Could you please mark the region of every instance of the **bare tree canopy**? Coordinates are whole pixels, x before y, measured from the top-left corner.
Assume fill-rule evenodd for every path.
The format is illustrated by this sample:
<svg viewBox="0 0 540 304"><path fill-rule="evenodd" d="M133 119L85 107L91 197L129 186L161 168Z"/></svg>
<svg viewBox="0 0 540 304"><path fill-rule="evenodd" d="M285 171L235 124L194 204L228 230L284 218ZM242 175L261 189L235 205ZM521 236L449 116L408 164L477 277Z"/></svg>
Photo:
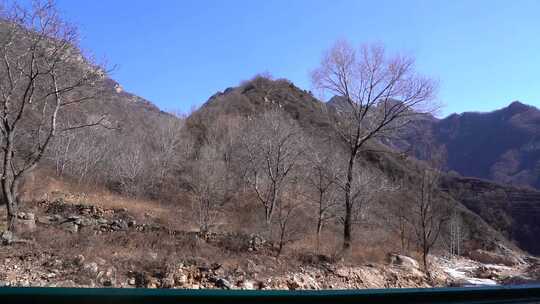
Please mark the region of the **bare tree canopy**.
<svg viewBox="0 0 540 304"><path fill-rule="evenodd" d="M265 212L265 221L268 228L271 224L272 219L277 206L280 202L285 187L289 184L294 171L299 164L304 147L303 142L304 138L300 128L279 109L275 109L251 118L248 124L243 144L248 164L247 179Z"/></svg>
<svg viewBox="0 0 540 304"><path fill-rule="evenodd" d="M339 41L324 55L319 67L312 72L312 81L314 86L322 91L337 95L340 101L335 105L335 109L329 109L329 116L338 136L348 149L346 176L344 183L345 198L344 203L345 210L343 250L351 247L354 196L352 188L355 181L355 165L357 156L366 143L374 139L393 136L398 131L407 125L415 115L431 110L430 105L434 97L436 84L433 80L419 75L415 72L413 59L405 56L387 56L383 47L376 45L365 45L356 50L344 41Z"/></svg>
<svg viewBox="0 0 540 304"><path fill-rule="evenodd" d="M83 56L77 46L78 36L76 28L61 19L52 1L34 1L29 9L10 2L4 2L0 9L0 22L7 22L6 30L0 33L0 104L0 126L2 153L2 165L1 169L3 198L8 208L9 228L13 230L18 206L18 186L22 178L37 166L52 139L57 133L101 124L104 120L102 116L95 121L72 125L67 122L67 113L83 103L91 101L95 96L83 88L92 86L104 76L103 70L98 66L89 62Z"/></svg>
<svg viewBox="0 0 540 304"><path fill-rule="evenodd" d="M412 58L399 55L391 57L387 56L383 47L379 45L363 45L357 51L344 41L339 41L324 55L319 68L312 72L312 80L315 87L325 92L331 93L341 97L343 102L339 103L336 120L338 133L352 148L363 145L364 142L377 137L390 136L397 130L409 122L417 115L421 113L432 113L436 108L433 102L436 86L433 80L417 74L414 68L414 62Z"/></svg>
<svg viewBox="0 0 540 304"><path fill-rule="evenodd" d="M330 148L319 150L319 147L314 147L310 149L309 158L309 168L306 174L306 185L308 189L306 197L307 201L313 204L316 210L316 248L319 252L321 232L326 223L337 216L336 206L339 201L339 187L338 183L339 169L334 163L336 158Z"/></svg>
<svg viewBox="0 0 540 304"><path fill-rule="evenodd" d="M410 220L412 221L417 242L422 254L422 260L425 271L429 275L430 273L427 258L440 236L443 228L449 219L450 213L450 209L449 205L437 198L435 193L438 188L440 174L439 170L425 169L422 174L420 185L418 187L416 198L412 211L412 216Z"/></svg>

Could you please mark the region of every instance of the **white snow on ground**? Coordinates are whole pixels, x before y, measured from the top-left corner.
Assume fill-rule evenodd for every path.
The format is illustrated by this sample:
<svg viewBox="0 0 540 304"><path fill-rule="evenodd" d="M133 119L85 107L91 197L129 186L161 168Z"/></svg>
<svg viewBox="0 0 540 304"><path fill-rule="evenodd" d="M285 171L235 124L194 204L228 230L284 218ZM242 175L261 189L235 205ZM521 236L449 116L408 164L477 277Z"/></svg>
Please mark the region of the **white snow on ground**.
<svg viewBox="0 0 540 304"><path fill-rule="evenodd" d="M499 285L494 280L488 279L471 278L467 278L464 280L472 285L490 286L494 286Z"/></svg>
<svg viewBox="0 0 540 304"><path fill-rule="evenodd" d="M494 280L488 279L484 279L469 277L466 272L467 270L471 270L475 268L473 267L452 268L450 267L443 267L442 269L450 276L454 279L459 280L461 280L471 285L472 285L494 286L498 284Z"/></svg>
<svg viewBox="0 0 540 304"><path fill-rule="evenodd" d="M486 286L491 286L498 285L496 281L489 279L485 279L477 278L473 277L472 273L481 265L476 262L464 259L451 259L439 258L437 263L440 263L442 270L446 273L452 278L457 281L461 281L467 285ZM484 265L493 268L507 268L506 266L494 265Z"/></svg>
<svg viewBox="0 0 540 304"><path fill-rule="evenodd" d="M512 267L502 265L494 264L484 264L484 266L489 268L502 270L506 270L511 271L512 269Z"/></svg>

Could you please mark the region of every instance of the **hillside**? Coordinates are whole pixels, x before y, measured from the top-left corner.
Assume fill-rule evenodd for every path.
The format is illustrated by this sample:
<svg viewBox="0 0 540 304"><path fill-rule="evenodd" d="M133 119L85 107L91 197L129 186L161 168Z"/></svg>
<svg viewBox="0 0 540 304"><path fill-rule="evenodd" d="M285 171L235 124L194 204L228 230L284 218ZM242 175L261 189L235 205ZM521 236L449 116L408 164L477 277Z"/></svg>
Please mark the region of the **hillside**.
<svg viewBox="0 0 540 304"><path fill-rule="evenodd" d="M538 217L540 213L540 192L535 190L516 187L502 184L498 184L490 181L473 178L449 176L443 181L443 187L454 197L460 201L471 210L479 215L493 227L500 231L507 237L515 241L517 245L531 253L536 254L540 253L540 245L537 241L537 237L540 232L540 226L538 222Z"/></svg>
<svg viewBox="0 0 540 304"><path fill-rule="evenodd" d="M333 152L339 155L346 149L335 137L328 125L329 121L323 110L325 105L307 92L298 88L286 80L273 80L257 77L255 79L235 88L229 88L212 96L202 107L188 118L188 126L200 133L209 127L204 125L217 120L219 116L226 115L230 120L230 115L252 116L276 105L283 109L292 118L296 120L306 133L320 140L328 140ZM394 153L392 149L382 143L371 143L361 155L362 166L369 167L374 167L380 170L391 180L400 180L413 184L418 182L421 170L427 165L412 158L404 158L400 153ZM459 209L469 226L470 242L471 250L479 246L493 248L493 242L505 242L502 237L479 217L458 202L453 202L459 205ZM441 200L452 200L446 193L440 192ZM374 222L380 222L384 219L376 217L370 220ZM389 227L382 228L388 233ZM414 201L414 196L408 198Z"/></svg>
<svg viewBox="0 0 540 304"><path fill-rule="evenodd" d="M0 267L5 275L1 280L12 286L113 286L122 287L270 289L398 287L424 287L485 281L475 277L477 269L483 269L482 263L466 260L474 270L468 277L452 277L447 267L463 267L452 262L433 258L436 281L428 281L415 264L406 266L385 261L386 254L398 250L392 232L383 215L376 213L358 228L356 256L345 261L335 261L332 253L339 240L339 223L330 223L324 238L325 245L320 254L313 254L308 224L312 221L307 209L295 217L308 234L297 240L282 262L274 258L276 249L274 240L263 238L258 224L259 218L253 198L245 193L234 194L219 210L222 219L217 230L208 234L197 230L197 210L191 209L197 197L189 195L191 187L184 184L174 188L175 194L150 199L147 193L137 194L148 200L142 203L131 200L129 193L107 182L102 184L116 195L104 202L106 195L94 193L96 188L80 185L71 172L59 177L52 184L43 176L54 162L45 162L39 176L27 185L24 208L21 219L29 229L37 229L29 244L17 241L0 249L0 257L13 257L13 249L17 249L16 269L9 258ZM258 78L215 95L200 109L187 118L188 133L202 143L210 139L213 121L231 121L234 116L253 117L269 108L279 107L310 136L329 139L336 155L343 148L334 140L322 111L323 104L308 93L288 82ZM92 110L101 112L106 109L110 121L118 122L122 128L107 135L112 142L133 136L143 143L155 134L154 117L170 116L129 94L116 91L116 83L107 81L99 106ZM458 203L459 212L466 223L468 239L464 244L465 251L492 250L495 256L474 256L485 261L516 261L504 251L513 246L474 213ZM413 184L423 164L412 159L405 159L393 153L366 151L362 155L362 165L379 168L388 178L409 180ZM496 274L497 281L526 271L525 264L520 264ZM189 183L190 166L169 172L171 177ZM439 192L440 199L451 200L445 193ZM377 144L372 150L389 149ZM80 143L88 143L89 137L81 137ZM131 150L121 150L123 156L130 155ZM70 244L59 249L59 241ZM54 233L57 237L51 240L45 236ZM164 197L174 197L173 201L165 201ZM149 149L149 157L157 150ZM109 166L105 160L99 166ZM192 155L186 161L194 162ZM69 186L69 180L76 186Z"/></svg>
<svg viewBox="0 0 540 304"><path fill-rule="evenodd" d="M10 132L22 116L17 131L8 136L3 172L3 180L21 178L14 186L3 185L3 203L12 208L1 208L0 219L13 219L0 233L0 284L11 286L44 286L255 289L291 289L420 287L503 283L509 277L528 274L537 261L521 249L537 253L531 237L538 229L532 217L522 217L519 208L503 204L491 205L494 184L441 175L422 161L395 151L396 145L404 145L408 139L395 143L368 139L353 162L347 162L347 146L339 139L335 128L340 123L331 119L340 99L325 104L287 80L259 76L211 96L204 105L187 117L163 112L149 101L127 92L103 70L83 56L82 51L60 39L51 39L49 30L39 36L22 26L5 56L22 66L28 61L29 74L49 66L49 77L23 77L26 87L12 89L14 103L4 101L4 132ZM533 209L537 194L516 189L504 193L517 203ZM59 90L58 82L70 83L88 71L94 76L83 86ZM346 214L351 215L354 234L344 247ZM435 237L427 245L419 230L428 227ZM420 136L421 125L434 123L425 115L411 134ZM344 205L344 189L352 190L351 207ZM9 63L0 69L6 82L11 81ZM10 24L0 23L0 40L5 40L3 28ZM345 175L355 175L355 182L343 182ZM26 96L35 90L43 95L35 99ZM36 159L35 166L27 166L27 159ZM20 106L20 112L10 111L13 104ZM53 45L61 45L59 52L49 50ZM12 137L18 146L13 150Z"/></svg>
<svg viewBox="0 0 540 304"><path fill-rule="evenodd" d="M234 88L230 88L215 94L198 110L186 118L189 136L199 137L199 141L206 136L212 122L229 120L233 116L247 117L256 115L277 106L299 124L305 133L315 141L328 141L338 151L344 149L335 140L324 111L324 104L306 91L298 88L286 80L271 80L261 77L257 77ZM162 112L150 102L132 94L123 91L118 83L107 77L96 89L99 93L99 98L86 109L86 117L106 114L108 121L117 126L118 130L108 130L94 129L88 131L91 137L102 138L101 144L114 141L115 149L97 153L108 153L98 162L94 163L95 178L107 178L106 186L115 188L117 183L125 183L120 176L104 175L100 168L106 170L117 157L128 157L134 147L142 147L150 153L145 156L149 158L154 157L152 153L154 135L164 119L178 120L169 114ZM412 159L405 159L381 143L372 143L362 155L364 165L378 168L392 180L405 180L414 184L418 178L419 171L425 165ZM476 215L462 206L461 211L469 223L475 223L469 226L472 248L493 247L492 242L504 242L500 235L492 229ZM169 179L177 179L169 186L180 185L175 191L186 191L190 188L186 183L186 177L175 172L170 172ZM79 144L89 144L89 138L76 136L75 142L80 141ZM132 182L137 183L137 179L151 169L139 169L140 171ZM127 185L123 188L116 189L129 193L131 188ZM138 145L134 146L130 139L140 138ZM139 157L138 161L152 166L152 163ZM120 167L120 171L127 170L129 174L134 168L128 167L124 169ZM77 173L66 170L66 177ZM382 221L382 218L373 218L372 222ZM441 196L445 199L451 199L441 192ZM232 184L238 184L242 181L236 180ZM229 213L228 216L235 217L235 213ZM339 233L337 228L333 228L334 233ZM172 193L166 197L179 195ZM387 233L391 232L387 229L383 229ZM139 188L146 186L142 183ZM95 143L91 138L90 143ZM59 144L63 144L60 138ZM383 151L382 153L372 151Z"/></svg>
<svg viewBox="0 0 540 304"><path fill-rule="evenodd" d="M432 119L430 125L433 143L446 147L447 155L447 166L449 170L453 170L464 176L476 177L495 181L500 183L540 188L540 110L534 107L516 101L502 109L491 112L483 113L470 112L461 114L454 114L440 120Z"/></svg>
<svg viewBox="0 0 540 304"><path fill-rule="evenodd" d="M536 187L538 171L530 168L536 168L540 155L534 145L540 130L540 110L534 107L515 102L506 108L488 113L466 113L459 115L455 114L441 120L429 115L423 115L403 133L401 138L383 142L388 146L400 151L406 151L420 159L428 158L436 146L445 147L446 169L455 171L444 178L443 189L498 230L525 250L537 254L540 250L535 239L540 230L537 219L540 197L540 193L529 186ZM330 105L339 107L341 100L337 96L329 100ZM465 177L456 176L456 171Z"/></svg>

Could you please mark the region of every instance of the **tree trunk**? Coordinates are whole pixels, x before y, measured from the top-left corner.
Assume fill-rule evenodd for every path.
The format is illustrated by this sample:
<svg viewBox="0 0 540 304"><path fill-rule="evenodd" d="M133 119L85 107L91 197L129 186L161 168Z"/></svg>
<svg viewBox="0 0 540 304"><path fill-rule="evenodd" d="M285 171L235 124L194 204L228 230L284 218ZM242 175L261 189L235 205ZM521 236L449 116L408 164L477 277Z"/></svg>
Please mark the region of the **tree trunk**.
<svg viewBox="0 0 540 304"><path fill-rule="evenodd" d="M316 252L319 253L320 245L320 235L322 230L323 222L321 217L320 216L317 223L316 238Z"/></svg>
<svg viewBox="0 0 540 304"><path fill-rule="evenodd" d="M423 248L423 254L422 259L423 257L423 263L424 269L428 278L431 279L431 275L429 269L427 258L429 253L429 247L426 245L424 245Z"/></svg>
<svg viewBox="0 0 540 304"><path fill-rule="evenodd" d="M323 223L324 211L322 207L323 205L323 191L319 190L319 199L318 204L319 206L317 223L316 230L316 252L319 253L320 245L320 236L322 229Z"/></svg>
<svg viewBox="0 0 540 304"><path fill-rule="evenodd" d="M8 206L8 216L7 221L8 219L8 225L7 230L11 232L16 233L17 222L17 218L18 208L16 203L9 203Z"/></svg>
<svg viewBox="0 0 540 304"><path fill-rule="evenodd" d="M399 230L401 244L401 248L402 254L406 255L408 250L408 243L406 233L406 225L404 217L400 216L399 217L399 226L400 232Z"/></svg>
<svg viewBox="0 0 540 304"><path fill-rule="evenodd" d="M400 233L401 244L401 248L402 254L406 254L406 246L405 237L403 232Z"/></svg>
<svg viewBox="0 0 540 304"><path fill-rule="evenodd" d="M281 227L280 236L280 238L278 246L278 251L276 257L279 257L281 254L284 246L285 228L283 227Z"/></svg>
<svg viewBox="0 0 540 304"><path fill-rule="evenodd" d="M346 203L346 212L344 222L344 228L343 251L347 251L351 248L352 242L352 213L351 209L350 204Z"/></svg>
<svg viewBox="0 0 540 304"><path fill-rule="evenodd" d="M265 237L269 240L272 240L273 229L272 228L272 218L271 214L270 209L269 207L265 207L265 228L267 236Z"/></svg>
<svg viewBox="0 0 540 304"><path fill-rule="evenodd" d="M356 150L353 150L350 157L347 172L347 180L345 186L345 214L344 223L343 246L343 252L347 251L351 248L352 238L352 212L351 189L353 174L354 164L356 156Z"/></svg>
<svg viewBox="0 0 540 304"><path fill-rule="evenodd" d="M11 189L14 182L8 177L5 177L2 181L2 192L4 200L7 210L7 230L12 232L16 232L18 207L18 203L16 193L13 193Z"/></svg>

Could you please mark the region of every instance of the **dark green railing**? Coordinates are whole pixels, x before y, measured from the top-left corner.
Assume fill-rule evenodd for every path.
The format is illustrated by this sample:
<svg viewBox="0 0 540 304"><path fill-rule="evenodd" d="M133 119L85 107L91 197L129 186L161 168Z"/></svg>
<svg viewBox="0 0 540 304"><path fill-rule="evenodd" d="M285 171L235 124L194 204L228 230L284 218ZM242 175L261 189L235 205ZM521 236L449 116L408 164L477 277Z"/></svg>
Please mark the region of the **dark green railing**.
<svg viewBox="0 0 540 304"><path fill-rule="evenodd" d="M66 288L0 288L0 303L53 303L57 304L68 303L97 303L101 304L118 303L270 303L431 303L540 303L540 286L497 287L473 288L402 289L350 290L310 291L235 291L213 290L176 290L154 289L88 289Z"/></svg>

